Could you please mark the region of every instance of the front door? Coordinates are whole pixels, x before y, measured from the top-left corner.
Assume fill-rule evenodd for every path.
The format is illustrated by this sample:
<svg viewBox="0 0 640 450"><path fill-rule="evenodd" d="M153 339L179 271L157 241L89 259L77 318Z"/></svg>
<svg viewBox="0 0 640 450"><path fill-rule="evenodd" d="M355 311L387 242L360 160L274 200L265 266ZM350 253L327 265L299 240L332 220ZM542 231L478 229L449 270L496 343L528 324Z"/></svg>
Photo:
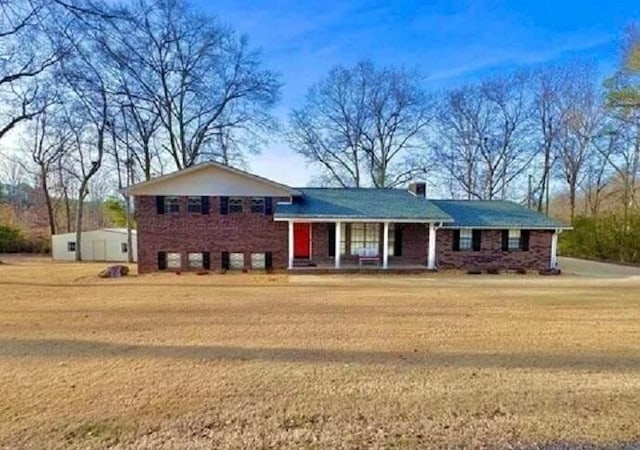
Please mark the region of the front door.
<svg viewBox="0 0 640 450"><path fill-rule="evenodd" d="M310 259L310 223L294 223L294 258L299 259Z"/></svg>

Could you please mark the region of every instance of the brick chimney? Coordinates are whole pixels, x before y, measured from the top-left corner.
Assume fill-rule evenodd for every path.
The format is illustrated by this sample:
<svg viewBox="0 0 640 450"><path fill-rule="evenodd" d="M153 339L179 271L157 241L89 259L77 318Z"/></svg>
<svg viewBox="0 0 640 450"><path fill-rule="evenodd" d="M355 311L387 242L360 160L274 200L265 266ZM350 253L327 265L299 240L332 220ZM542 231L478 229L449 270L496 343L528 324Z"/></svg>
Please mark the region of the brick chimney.
<svg viewBox="0 0 640 450"><path fill-rule="evenodd" d="M413 182L409 184L408 190L415 195L421 197L426 197L426 183L424 182Z"/></svg>

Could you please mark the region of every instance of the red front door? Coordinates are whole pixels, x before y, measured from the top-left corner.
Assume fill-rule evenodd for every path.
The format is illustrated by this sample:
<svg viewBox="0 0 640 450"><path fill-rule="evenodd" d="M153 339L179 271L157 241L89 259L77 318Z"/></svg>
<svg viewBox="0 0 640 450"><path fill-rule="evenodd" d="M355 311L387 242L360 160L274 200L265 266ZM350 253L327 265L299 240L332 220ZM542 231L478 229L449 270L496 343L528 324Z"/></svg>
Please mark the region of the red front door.
<svg viewBox="0 0 640 450"><path fill-rule="evenodd" d="M310 223L294 223L294 258L306 259L310 258Z"/></svg>

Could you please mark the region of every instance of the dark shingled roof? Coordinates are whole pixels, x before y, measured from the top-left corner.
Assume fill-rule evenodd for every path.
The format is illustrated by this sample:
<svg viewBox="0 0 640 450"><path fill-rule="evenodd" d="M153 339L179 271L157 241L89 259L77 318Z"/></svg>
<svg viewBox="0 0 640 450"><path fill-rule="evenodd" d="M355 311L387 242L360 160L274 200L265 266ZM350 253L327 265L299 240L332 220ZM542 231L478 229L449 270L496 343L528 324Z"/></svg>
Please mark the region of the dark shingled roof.
<svg viewBox="0 0 640 450"><path fill-rule="evenodd" d="M512 202L497 200L484 201L480 200L431 200L434 204L453 218L454 222L444 226L449 227L500 228L520 228L543 229L570 228L570 227L543 214Z"/></svg>
<svg viewBox="0 0 640 450"><path fill-rule="evenodd" d="M405 220L446 222L451 221L451 217L425 198L416 196L404 189L346 188L299 188L303 196L295 198L293 204L277 204L275 212L275 218L300 218L317 219L326 218L340 219Z"/></svg>

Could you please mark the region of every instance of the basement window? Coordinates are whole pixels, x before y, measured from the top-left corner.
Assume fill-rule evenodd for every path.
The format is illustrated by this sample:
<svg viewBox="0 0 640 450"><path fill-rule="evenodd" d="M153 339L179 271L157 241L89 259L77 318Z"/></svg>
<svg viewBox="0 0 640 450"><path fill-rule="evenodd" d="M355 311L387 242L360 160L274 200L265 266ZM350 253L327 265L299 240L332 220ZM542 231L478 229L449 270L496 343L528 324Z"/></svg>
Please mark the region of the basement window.
<svg viewBox="0 0 640 450"><path fill-rule="evenodd" d="M177 252L171 252L166 254L166 267L169 269L179 269L182 267L181 260L181 254Z"/></svg>
<svg viewBox="0 0 640 450"><path fill-rule="evenodd" d="M244 253L241 253L237 252L235 253L230 253L229 256L229 268L233 270L240 270L244 269Z"/></svg>
<svg viewBox="0 0 640 450"><path fill-rule="evenodd" d="M67 242L67 251L70 252L75 252L76 250L76 242L74 241L71 241Z"/></svg>
<svg viewBox="0 0 640 450"><path fill-rule="evenodd" d="M204 267L203 262L203 253L189 253L188 256L188 267L191 269L201 269Z"/></svg>
<svg viewBox="0 0 640 450"><path fill-rule="evenodd" d="M253 269L257 269L262 270L266 268L266 264L265 253L251 253L251 268Z"/></svg>

